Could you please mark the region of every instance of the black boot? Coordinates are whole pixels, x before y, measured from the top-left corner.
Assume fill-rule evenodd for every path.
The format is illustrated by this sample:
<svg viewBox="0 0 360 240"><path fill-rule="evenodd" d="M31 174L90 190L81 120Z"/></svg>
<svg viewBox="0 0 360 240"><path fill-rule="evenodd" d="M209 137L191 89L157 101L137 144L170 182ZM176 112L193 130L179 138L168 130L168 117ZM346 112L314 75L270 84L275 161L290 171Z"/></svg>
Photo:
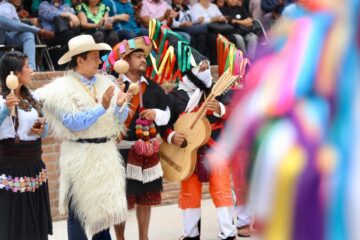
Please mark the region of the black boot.
<svg viewBox="0 0 360 240"><path fill-rule="evenodd" d="M200 240L200 236L196 236L198 237L187 237L181 239L183 240Z"/></svg>
<svg viewBox="0 0 360 240"><path fill-rule="evenodd" d="M222 240L236 240L236 237L234 236L229 236L231 237L228 237L225 239Z"/></svg>

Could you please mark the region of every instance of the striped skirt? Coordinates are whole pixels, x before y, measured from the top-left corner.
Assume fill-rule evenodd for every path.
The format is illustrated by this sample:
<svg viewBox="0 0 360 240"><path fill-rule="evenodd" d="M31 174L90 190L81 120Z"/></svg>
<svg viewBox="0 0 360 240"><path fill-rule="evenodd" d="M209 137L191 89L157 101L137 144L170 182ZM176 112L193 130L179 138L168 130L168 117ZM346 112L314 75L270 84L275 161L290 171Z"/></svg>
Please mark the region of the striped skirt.
<svg viewBox="0 0 360 240"><path fill-rule="evenodd" d="M52 225L46 168L41 158L41 140L33 141L21 141L16 145L13 139L0 140L0 235L2 240L44 240L48 239L48 234L52 234Z"/></svg>

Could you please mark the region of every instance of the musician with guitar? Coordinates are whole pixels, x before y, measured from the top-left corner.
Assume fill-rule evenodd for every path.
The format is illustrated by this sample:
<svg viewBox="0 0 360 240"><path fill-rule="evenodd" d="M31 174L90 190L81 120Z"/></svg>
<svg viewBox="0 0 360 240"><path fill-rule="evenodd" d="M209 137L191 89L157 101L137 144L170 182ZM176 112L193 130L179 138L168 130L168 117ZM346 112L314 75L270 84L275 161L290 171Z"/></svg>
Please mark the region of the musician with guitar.
<svg viewBox="0 0 360 240"><path fill-rule="evenodd" d="M229 166L223 164L215 166L209 163L205 157L205 151L211 147L220 131L223 126L223 122L226 116L226 107L222 102L214 98L208 98L204 105L204 100L211 91L213 86L209 63L206 58L193 49L192 52L197 66L185 72L182 79L179 83L178 87L169 93L169 105L171 113L171 117L169 123L169 128L166 133L165 139L168 143L163 144L160 148L160 154L164 171L165 177L170 180L182 180L179 201L179 205L183 212L184 232L184 239L200 239L201 197L201 193L202 183L209 181L211 197L216 207L220 231L218 237L221 239L235 239L236 230L232 222L232 212L233 200L230 183L230 173ZM202 144L197 153L193 151L189 153L187 159L182 159L178 162L172 161L175 159L172 154L167 153L167 149L175 145L179 153L182 148L185 153L193 143L198 141ZM192 127L188 128L184 125L178 124L181 117L191 116L195 112L206 112L206 118L188 117L192 123ZM189 162L192 156L196 156L193 164L189 167L181 166L180 162ZM187 173L182 174L184 169L191 169ZM194 132L186 129L195 129Z"/></svg>

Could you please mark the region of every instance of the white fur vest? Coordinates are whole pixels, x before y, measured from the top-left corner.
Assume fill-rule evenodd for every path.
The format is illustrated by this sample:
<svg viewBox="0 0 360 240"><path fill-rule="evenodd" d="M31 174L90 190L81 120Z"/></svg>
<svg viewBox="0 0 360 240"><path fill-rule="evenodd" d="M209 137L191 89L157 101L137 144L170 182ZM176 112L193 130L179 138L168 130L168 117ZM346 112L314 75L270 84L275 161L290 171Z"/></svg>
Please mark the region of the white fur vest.
<svg viewBox="0 0 360 240"><path fill-rule="evenodd" d="M71 198L71 205L84 228L88 233L93 234L126 220L127 211L125 170L123 160L116 148L115 137L105 143L78 143L71 141L81 138L97 138L117 136L123 130L123 126L115 119L114 110L118 88L114 94L110 108L91 127L82 131L72 132L62 124L61 117L65 114L73 114L90 109L98 105L93 98L83 87L79 81L70 71L67 75L56 79L37 91L44 104L43 109L53 135L62 141L59 160L60 166L60 183L59 204L60 212L64 214ZM97 92L97 99L101 102L102 96L106 89L114 83L109 78L103 75L98 75L95 85Z"/></svg>

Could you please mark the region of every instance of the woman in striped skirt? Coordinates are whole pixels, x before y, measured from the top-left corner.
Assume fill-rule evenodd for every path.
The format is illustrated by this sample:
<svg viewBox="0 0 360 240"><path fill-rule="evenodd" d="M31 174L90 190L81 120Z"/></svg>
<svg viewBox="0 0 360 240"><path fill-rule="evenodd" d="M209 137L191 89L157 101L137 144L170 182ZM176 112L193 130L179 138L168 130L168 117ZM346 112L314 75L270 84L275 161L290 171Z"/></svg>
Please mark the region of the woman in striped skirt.
<svg viewBox="0 0 360 240"><path fill-rule="evenodd" d="M47 127L41 112L41 106L36 96L26 87L30 84L32 70L29 66L27 56L19 52L14 51L5 54L0 60L0 178L0 239L5 240L44 240L48 239L48 234L52 234L52 225L50 209L46 168L41 158L41 137L45 136L47 132ZM17 77L19 83L13 94L6 85L6 79L12 70ZM15 110L14 117L10 112L13 107Z"/></svg>

